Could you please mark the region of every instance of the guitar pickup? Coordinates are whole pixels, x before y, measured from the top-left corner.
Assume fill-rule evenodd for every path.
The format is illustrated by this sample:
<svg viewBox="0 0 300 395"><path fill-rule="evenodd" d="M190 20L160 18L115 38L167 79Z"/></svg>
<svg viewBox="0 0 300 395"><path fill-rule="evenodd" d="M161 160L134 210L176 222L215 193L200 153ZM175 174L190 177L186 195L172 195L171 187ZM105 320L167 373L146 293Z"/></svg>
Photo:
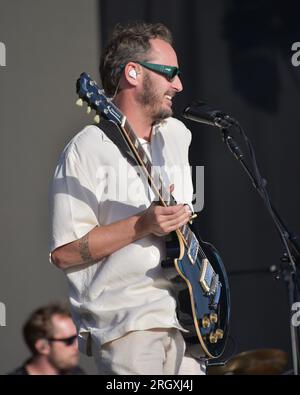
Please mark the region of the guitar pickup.
<svg viewBox="0 0 300 395"><path fill-rule="evenodd" d="M214 285L214 281L213 281L216 276L216 274L214 271L207 258L206 258L202 260L202 264L200 272L200 276L199 281L201 286L205 293L209 294L212 292L212 288Z"/></svg>
<svg viewBox="0 0 300 395"><path fill-rule="evenodd" d="M199 244L198 241L194 235L192 235L189 247L188 252L187 254L190 259L193 265L194 264L195 264L197 257L199 248Z"/></svg>

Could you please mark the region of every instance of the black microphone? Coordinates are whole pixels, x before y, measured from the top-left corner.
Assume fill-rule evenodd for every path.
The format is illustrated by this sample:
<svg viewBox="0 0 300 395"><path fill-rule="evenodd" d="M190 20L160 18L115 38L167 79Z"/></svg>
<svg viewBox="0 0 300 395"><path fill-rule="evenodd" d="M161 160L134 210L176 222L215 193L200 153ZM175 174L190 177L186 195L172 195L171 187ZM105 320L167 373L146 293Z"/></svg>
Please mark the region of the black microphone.
<svg viewBox="0 0 300 395"><path fill-rule="evenodd" d="M227 128L233 125L238 125L237 121L228 115L221 111L215 110L203 102L201 101L195 101L183 111L183 117L190 120L214 126L221 128Z"/></svg>

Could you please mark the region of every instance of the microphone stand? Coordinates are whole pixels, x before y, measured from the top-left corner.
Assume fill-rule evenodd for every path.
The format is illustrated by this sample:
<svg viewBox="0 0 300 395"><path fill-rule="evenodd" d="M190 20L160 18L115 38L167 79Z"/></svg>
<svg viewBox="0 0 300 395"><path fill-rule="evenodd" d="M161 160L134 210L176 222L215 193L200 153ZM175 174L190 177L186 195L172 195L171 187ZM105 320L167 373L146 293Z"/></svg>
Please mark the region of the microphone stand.
<svg viewBox="0 0 300 395"><path fill-rule="evenodd" d="M293 234L287 227L272 204L265 188L266 184L266 180L261 178L256 163L254 150L252 155L254 158L253 162L256 175L255 177L244 159L244 155L235 140L231 136L229 131L231 127L238 127L246 140L249 141L237 122L233 122L229 119L220 119L216 126L220 127L223 141L237 160L238 160L249 177L254 187L264 201L280 236L282 242L286 251L281 259L280 269L277 272L277 279L281 275L287 286L290 315L290 329L293 364L293 375L299 375L300 360L299 351L299 334L297 329L292 323L292 307L295 302L300 301L299 294L299 273L295 263L300 263L300 241L297 235ZM250 155L252 148L250 144Z"/></svg>

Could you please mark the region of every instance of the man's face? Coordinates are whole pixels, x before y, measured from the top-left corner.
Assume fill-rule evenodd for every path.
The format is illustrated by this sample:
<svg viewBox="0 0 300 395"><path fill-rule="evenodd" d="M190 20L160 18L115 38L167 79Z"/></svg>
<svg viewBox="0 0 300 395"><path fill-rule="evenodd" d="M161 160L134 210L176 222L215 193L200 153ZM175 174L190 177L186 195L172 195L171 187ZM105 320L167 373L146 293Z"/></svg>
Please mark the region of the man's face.
<svg viewBox="0 0 300 395"><path fill-rule="evenodd" d="M173 113L172 108L172 100L176 93L180 92L183 88L180 80L177 75L172 81L168 81L166 77L148 69L141 67L141 71L143 74L143 82L141 88L138 93L138 100L144 107L147 114L152 120L153 124L159 122L166 118L170 117ZM158 64L178 67L177 55L171 45L164 41L159 39L150 39L151 49L148 62Z"/></svg>
<svg viewBox="0 0 300 395"><path fill-rule="evenodd" d="M48 356L49 362L57 369L61 371L64 370L68 370L77 366L78 362L79 355L78 350L78 343L77 338L73 343L69 345L64 343L63 341L50 341L50 352ZM53 334L52 338L57 339L66 339L72 336L76 335L76 329L74 324L71 318L65 316L55 315L52 318L53 330Z"/></svg>

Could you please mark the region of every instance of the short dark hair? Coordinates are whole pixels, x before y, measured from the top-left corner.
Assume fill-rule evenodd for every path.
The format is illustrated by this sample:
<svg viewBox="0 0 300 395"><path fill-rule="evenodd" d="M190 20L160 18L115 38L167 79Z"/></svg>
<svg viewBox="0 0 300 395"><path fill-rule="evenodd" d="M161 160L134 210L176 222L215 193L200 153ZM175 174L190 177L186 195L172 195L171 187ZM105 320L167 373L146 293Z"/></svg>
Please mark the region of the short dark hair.
<svg viewBox="0 0 300 395"><path fill-rule="evenodd" d="M54 303L44 306L43 306L32 312L30 316L23 326L23 335L25 342L34 356L38 353L35 347L36 341L40 339L47 339L53 337L53 328L52 317L55 315L71 318L70 312L66 305L62 303Z"/></svg>
<svg viewBox="0 0 300 395"><path fill-rule="evenodd" d="M114 95L118 86L122 72L121 66L122 64L126 65L129 61L148 61L147 56L151 46L149 40L156 38L162 39L172 45L173 41L172 35L169 29L161 23L150 24L150 23L135 21L125 25L117 24L113 30L111 39L102 54L100 62L100 74L102 81L102 85L107 95L112 96Z"/></svg>

